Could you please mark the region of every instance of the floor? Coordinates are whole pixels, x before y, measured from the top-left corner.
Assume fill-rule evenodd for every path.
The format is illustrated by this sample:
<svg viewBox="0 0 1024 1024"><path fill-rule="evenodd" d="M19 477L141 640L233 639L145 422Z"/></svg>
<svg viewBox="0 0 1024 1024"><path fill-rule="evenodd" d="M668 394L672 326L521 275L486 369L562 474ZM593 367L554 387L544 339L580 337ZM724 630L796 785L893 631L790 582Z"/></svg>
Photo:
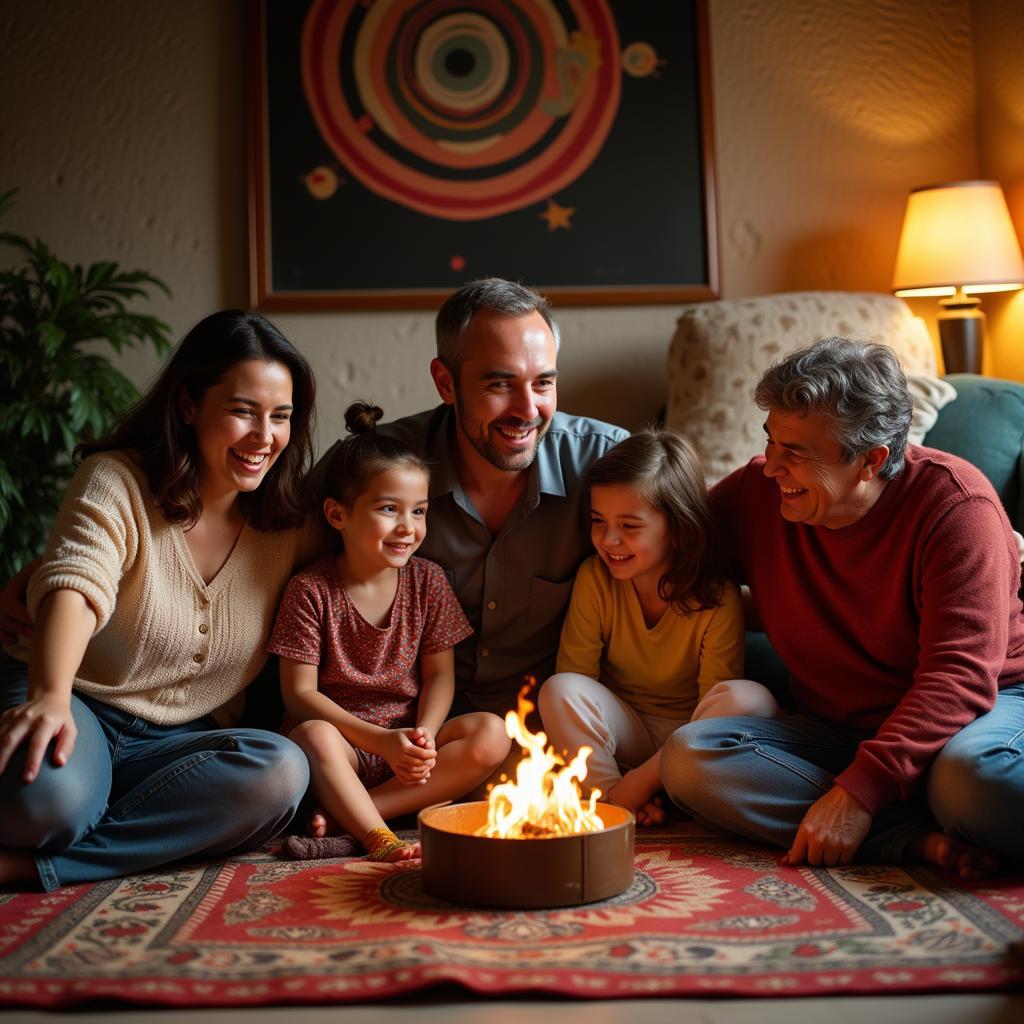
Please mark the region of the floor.
<svg viewBox="0 0 1024 1024"><path fill-rule="evenodd" d="M823 999L735 1000L660 999L584 1002L564 1002L548 1000L479 1000L449 993L444 996L404 1000L399 1003L348 1007L325 1007L216 1010L165 1010L113 1009L52 1013L18 1010L0 1011L0 1024L154 1024L471 1024L523 1024L524 1018L568 1024L711 1024L822 1024L925 1024L1019 1024L1024 1018L1024 994L988 995L941 995Z"/></svg>

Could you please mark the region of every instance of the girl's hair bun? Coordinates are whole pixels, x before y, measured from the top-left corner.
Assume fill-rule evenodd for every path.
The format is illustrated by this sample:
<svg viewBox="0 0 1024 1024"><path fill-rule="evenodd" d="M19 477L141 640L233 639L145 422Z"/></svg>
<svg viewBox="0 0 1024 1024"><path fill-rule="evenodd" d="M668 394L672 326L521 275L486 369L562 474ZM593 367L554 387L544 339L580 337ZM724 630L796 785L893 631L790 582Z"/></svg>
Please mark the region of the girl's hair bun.
<svg viewBox="0 0 1024 1024"><path fill-rule="evenodd" d="M365 402L356 402L349 406L344 415L347 430L351 433L356 435L369 433L375 430L377 422L383 417L383 410L378 406Z"/></svg>

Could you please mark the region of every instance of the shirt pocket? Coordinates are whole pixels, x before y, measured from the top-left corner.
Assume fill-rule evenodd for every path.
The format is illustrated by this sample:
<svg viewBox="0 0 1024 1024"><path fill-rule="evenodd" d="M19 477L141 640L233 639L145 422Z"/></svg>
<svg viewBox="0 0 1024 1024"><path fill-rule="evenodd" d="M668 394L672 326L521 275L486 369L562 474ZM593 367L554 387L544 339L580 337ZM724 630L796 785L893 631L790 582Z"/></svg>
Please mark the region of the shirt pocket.
<svg viewBox="0 0 1024 1024"><path fill-rule="evenodd" d="M557 649L561 628L568 605L573 582L572 578L562 582L556 582L537 577L531 580L529 604L525 618L526 624L525 641L530 652L539 657L554 655Z"/></svg>

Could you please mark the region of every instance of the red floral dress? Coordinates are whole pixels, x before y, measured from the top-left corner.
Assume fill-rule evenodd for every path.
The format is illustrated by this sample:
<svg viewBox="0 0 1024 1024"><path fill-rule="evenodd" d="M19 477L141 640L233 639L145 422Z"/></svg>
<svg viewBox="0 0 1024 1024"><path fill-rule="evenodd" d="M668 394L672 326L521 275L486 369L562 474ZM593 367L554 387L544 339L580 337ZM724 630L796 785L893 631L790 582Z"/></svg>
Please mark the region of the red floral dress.
<svg viewBox="0 0 1024 1024"><path fill-rule="evenodd" d="M414 557L400 569L397 591L387 622L379 627L369 624L355 607L331 556L317 561L290 580L277 615L267 651L304 663L318 666L318 689L350 714L387 729L415 726L420 685L419 656L447 650L473 632L440 565ZM362 780L369 789L393 775L384 758L361 750ZM288 716L281 730L286 733L298 723Z"/></svg>

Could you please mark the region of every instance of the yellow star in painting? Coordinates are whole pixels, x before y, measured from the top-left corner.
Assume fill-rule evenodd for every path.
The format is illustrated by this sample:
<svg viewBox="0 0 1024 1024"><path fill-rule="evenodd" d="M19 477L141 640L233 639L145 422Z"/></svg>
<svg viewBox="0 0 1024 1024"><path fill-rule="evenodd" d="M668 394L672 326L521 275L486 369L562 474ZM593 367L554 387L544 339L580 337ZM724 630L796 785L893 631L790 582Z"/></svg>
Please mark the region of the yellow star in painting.
<svg viewBox="0 0 1024 1024"><path fill-rule="evenodd" d="M539 218L547 221L549 232L562 228L569 230L572 226L570 219L576 211L575 207L562 206L548 198L546 210L539 214Z"/></svg>

